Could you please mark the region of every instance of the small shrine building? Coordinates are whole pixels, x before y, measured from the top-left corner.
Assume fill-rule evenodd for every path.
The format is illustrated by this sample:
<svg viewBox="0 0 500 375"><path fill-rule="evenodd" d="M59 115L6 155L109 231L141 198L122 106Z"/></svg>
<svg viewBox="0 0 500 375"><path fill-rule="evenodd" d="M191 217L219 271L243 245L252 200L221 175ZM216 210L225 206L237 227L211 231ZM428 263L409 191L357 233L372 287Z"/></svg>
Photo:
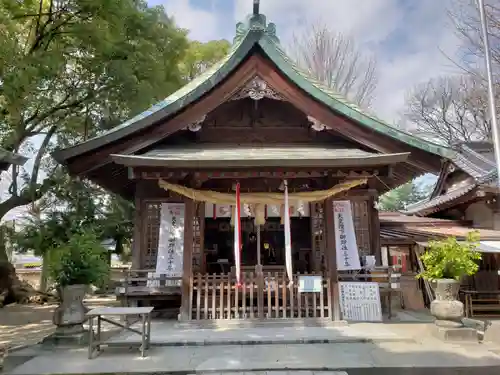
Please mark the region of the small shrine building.
<svg viewBox="0 0 500 375"><path fill-rule="evenodd" d="M185 86L144 112L95 138L55 153L56 160L66 165L72 175L87 178L106 189L135 202L136 211L133 244L133 269L158 270L160 260L167 267L180 264L180 316L181 320L316 317L341 320L337 282L343 259L341 242L357 248L360 257L373 255L377 264L381 265L380 223L376 203L380 195L425 173L440 171L443 162L453 156L452 150L423 140L389 125L311 78L288 57L281 46L273 23L268 23L257 7L245 22L238 23L232 49L226 57ZM232 217L236 184L240 185L242 199L241 230L243 248L241 255L242 286L236 286ZM284 182L288 187L290 202L291 245L294 277L286 282L285 249L282 220L284 214L282 201ZM337 234L335 227L334 205L348 201L353 233ZM321 285L306 297L300 295L297 276L306 274L319 276Z"/></svg>

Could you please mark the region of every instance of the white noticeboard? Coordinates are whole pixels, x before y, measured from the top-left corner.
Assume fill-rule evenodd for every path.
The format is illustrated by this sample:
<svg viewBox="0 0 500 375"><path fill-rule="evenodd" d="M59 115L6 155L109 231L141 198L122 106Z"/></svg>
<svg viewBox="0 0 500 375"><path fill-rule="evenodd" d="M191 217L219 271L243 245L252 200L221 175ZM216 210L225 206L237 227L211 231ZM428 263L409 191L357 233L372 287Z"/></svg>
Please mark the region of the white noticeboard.
<svg viewBox="0 0 500 375"><path fill-rule="evenodd" d="M351 205L350 201L335 201L333 205L334 214L335 234L336 249L337 269L340 270L360 270L361 268L358 249L355 232Z"/></svg>
<svg viewBox="0 0 500 375"><path fill-rule="evenodd" d="M156 270L156 275L164 275L167 277L181 277L183 272L184 229L185 205L182 203L163 203L161 206L160 224ZM181 280L176 281L167 281L166 285L181 285Z"/></svg>
<svg viewBox="0 0 500 375"><path fill-rule="evenodd" d="M382 321L382 315L379 285L375 282L339 282L339 287L340 307L343 319L354 321L365 321L378 322Z"/></svg>
<svg viewBox="0 0 500 375"><path fill-rule="evenodd" d="M322 284L322 277L320 276L299 276L299 292L304 293L316 293L321 292Z"/></svg>

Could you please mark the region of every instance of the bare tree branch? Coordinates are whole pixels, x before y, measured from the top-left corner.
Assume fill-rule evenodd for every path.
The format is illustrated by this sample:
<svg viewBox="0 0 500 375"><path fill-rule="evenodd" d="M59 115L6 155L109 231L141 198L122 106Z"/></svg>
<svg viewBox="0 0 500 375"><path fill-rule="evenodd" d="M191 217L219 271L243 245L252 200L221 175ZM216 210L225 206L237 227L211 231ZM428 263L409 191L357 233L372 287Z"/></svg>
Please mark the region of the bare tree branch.
<svg viewBox="0 0 500 375"><path fill-rule="evenodd" d="M292 45L289 49L290 54L301 68L305 69L311 76L362 107L369 107L373 99L374 91L377 85L377 64L374 57L363 54L352 38L332 30L325 26L310 25L302 34L294 35Z"/></svg>
<svg viewBox="0 0 500 375"><path fill-rule="evenodd" d="M407 99L405 116L412 122L415 127L414 132L429 139L445 144L450 145L460 142L466 142L490 139L490 123L487 115L487 101L485 89L474 77L453 76L455 77L444 77L433 79L426 83L418 86L408 95Z"/></svg>
<svg viewBox="0 0 500 375"><path fill-rule="evenodd" d="M488 108L486 81L484 71L484 50L481 27L476 0L453 0L449 13L452 25L462 43L461 54L457 57L448 57L463 73L458 76L435 78L424 84L418 86L411 91L408 96L405 117L413 123L414 131L425 137L450 145L457 142L467 142L491 139L491 126ZM489 26L494 77L498 99L500 99L500 7L490 2L486 6L486 10Z"/></svg>

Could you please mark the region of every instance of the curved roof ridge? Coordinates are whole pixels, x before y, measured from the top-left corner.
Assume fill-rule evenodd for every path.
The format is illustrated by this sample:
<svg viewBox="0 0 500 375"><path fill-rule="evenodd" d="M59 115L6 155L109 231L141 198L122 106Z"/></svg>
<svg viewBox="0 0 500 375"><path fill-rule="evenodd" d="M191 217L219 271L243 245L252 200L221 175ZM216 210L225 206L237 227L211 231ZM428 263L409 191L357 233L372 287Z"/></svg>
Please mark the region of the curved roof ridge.
<svg viewBox="0 0 500 375"><path fill-rule="evenodd" d="M282 59L294 70L313 85L314 87L328 95L328 96L342 105L348 107L348 110L352 110L388 129L392 132L397 133L394 135L388 134L380 129L373 129L393 137L399 139L398 135L402 135L410 140L412 139L418 142L432 146L434 152L424 147L424 151L428 151L442 156L449 157L453 156L456 153L450 148L434 142L426 140L415 135L405 131L400 128L393 126L376 116L370 111L363 109L356 104L348 100L345 96L318 80L309 73L300 67L289 57L281 46L270 39L267 39L268 43L273 44L275 49L280 53ZM340 111L338 111L351 118L352 117ZM405 142L414 146L416 145L410 142ZM422 148L417 146L415 147Z"/></svg>

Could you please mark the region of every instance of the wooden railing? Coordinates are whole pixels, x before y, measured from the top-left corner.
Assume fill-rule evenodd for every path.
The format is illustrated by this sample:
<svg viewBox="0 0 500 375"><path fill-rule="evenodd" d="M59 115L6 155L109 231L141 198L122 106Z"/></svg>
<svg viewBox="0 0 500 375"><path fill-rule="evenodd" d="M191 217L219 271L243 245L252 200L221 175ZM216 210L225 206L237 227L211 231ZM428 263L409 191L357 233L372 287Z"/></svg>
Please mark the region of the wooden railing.
<svg viewBox="0 0 500 375"><path fill-rule="evenodd" d="M312 318L329 318L331 313L331 299L330 286L327 278L322 278L322 286L319 292L311 293L300 293L299 288L299 279L301 275L297 274L293 276L293 283L289 285L289 281L284 272L255 272L247 271L242 273L241 283L238 287L234 273L220 274L194 274L190 289L192 319L197 320L261 319ZM318 276L311 274L302 274L306 276Z"/></svg>

